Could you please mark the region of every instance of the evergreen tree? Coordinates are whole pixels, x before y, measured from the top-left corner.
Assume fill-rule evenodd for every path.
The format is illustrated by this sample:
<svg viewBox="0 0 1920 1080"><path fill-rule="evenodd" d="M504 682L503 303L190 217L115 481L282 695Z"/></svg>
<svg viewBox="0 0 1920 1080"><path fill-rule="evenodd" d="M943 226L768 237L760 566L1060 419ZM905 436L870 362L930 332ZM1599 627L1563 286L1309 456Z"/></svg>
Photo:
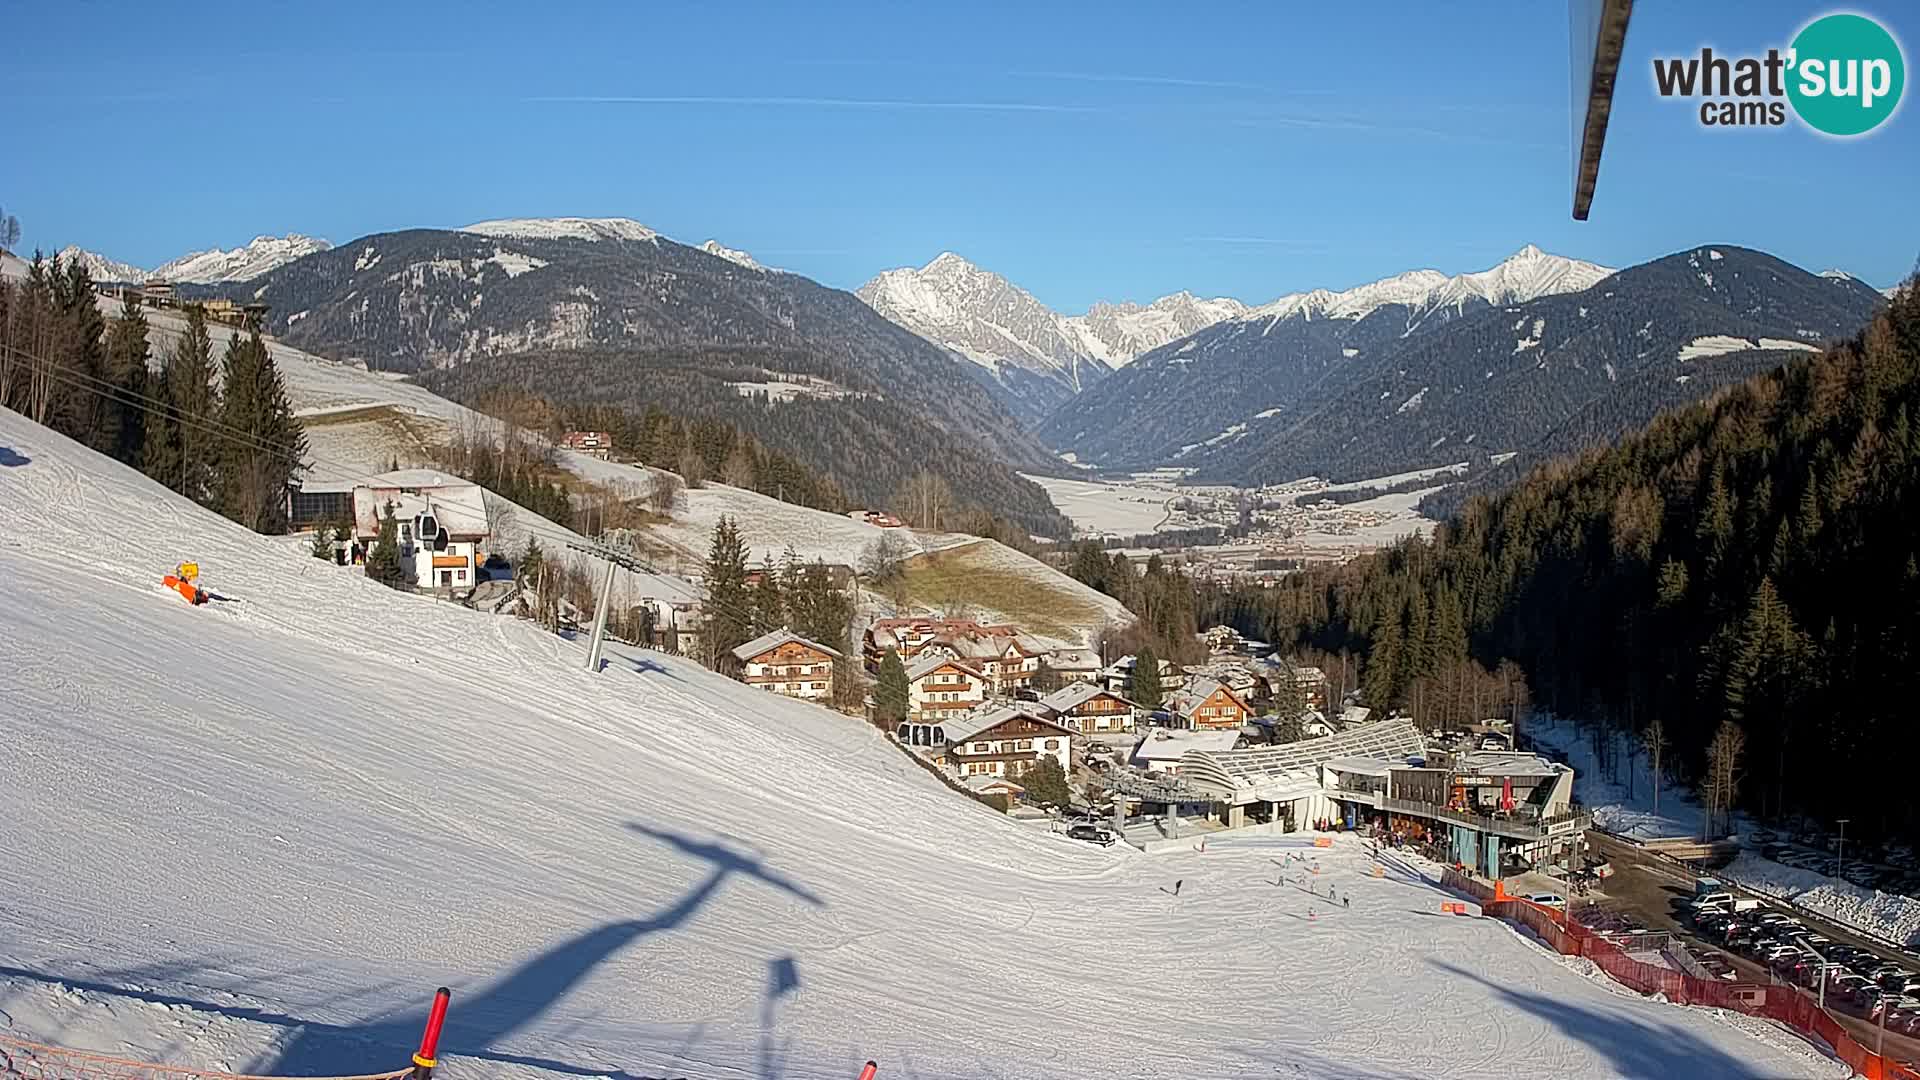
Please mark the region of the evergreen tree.
<svg viewBox="0 0 1920 1080"><path fill-rule="evenodd" d="M315 528L310 545L310 552L314 558L324 560L331 561L335 555L332 540L333 532L330 527L323 525Z"/></svg>
<svg viewBox="0 0 1920 1080"><path fill-rule="evenodd" d="M179 493L206 504L212 497L223 441L215 425L219 418L218 397L213 386L212 347L203 308L197 304L187 307L187 327L168 357L164 382L168 393L168 441L177 453L168 483Z"/></svg>
<svg viewBox="0 0 1920 1080"><path fill-rule="evenodd" d="M1071 792L1067 777L1057 759L1051 755L1042 754L1015 779L1025 790L1025 798L1031 803L1067 806L1071 801Z"/></svg>
<svg viewBox="0 0 1920 1080"><path fill-rule="evenodd" d="M405 571L401 562L398 539L398 524L393 503L388 503L385 507L375 542L366 559L365 566L366 576L391 588L400 589L407 584Z"/></svg>
<svg viewBox="0 0 1920 1080"><path fill-rule="evenodd" d="M260 533L283 533L287 528L287 494L307 452L304 433L293 412L276 365L256 328L244 340L237 334L230 337L225 358L225 388L220 411L221 425L229 437L220 443L218 507L227 516Z"/></svg>
<svg viewBox="0 0 1920 1080"><path fill-rule="evenodd" d="M155 396L150 377L149 325L139 299L129 292L123 299L121 312L109 327L106 345L107 377L126 404L120 409L114 436L113 455L124 463L144 468L143 456L150 405L146 398Z"/></svg>
<svg viewBox="0 0 1920 1080"><path fill-rule="evenodd" d="M93 283L85 266L76 258L62 266L56 258L51 281L60 336L53 348L55 362L65 369L70 382L54 388L55 407L51 419L51 425L96 450L110 454L117 450L121 412L138 406L121 401L110 390L104 339L105 322L100 313Z"/></svg>
<svg viewBox="0 0 1920 1080"><path fill-rule="evenodd" d="M908 713L910 701L910 690L905 667L896 650L889 649L881 661L874 694L876 719L882 722L889 728L905 720Z"/></svg>
<svg viewBox="0 0 1920 1080"><path fill-rule="evenodd" d="M752 589L751 632L755 638L787 625L787 606L783 601L780 574L769 556L765 559L757 583Z"/></svg>
<svg viewBox="0 0 1920 1080"><path fill-rule="evenodd" d="M1164 701L1158 658L1151 648L1143 648L1136 654L1131 686L1130 698L1144 709L1155 710L1161 707Z"/></svg>
<svg viewBox="0 0 1920 1080"><path fill-rule="evenodd" d="M732 517L722 515L714 529L705 568L707 626L704 645L708 654L708 666L717 670L731 670L733 649L751 639L752 598L746 584L747 550Z"/></svg>

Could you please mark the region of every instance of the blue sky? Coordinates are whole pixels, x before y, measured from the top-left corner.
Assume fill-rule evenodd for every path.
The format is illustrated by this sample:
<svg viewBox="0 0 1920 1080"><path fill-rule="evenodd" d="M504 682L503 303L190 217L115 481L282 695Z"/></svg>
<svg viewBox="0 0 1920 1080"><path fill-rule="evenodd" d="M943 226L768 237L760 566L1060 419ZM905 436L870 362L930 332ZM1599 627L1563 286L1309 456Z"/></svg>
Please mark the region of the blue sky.
<svg viewBox="0 0 1920 1080"><path fill-rule="evenodd" d="M1760 247L1813 270L1839 265L1883 286L1909 273L1920 250L1912 199L1920 156L1912 103L1872 137L1840 143L1801 130L1703 131L1692 106L1654 97L1649 57L1782 44L1824 5L1771 3L1638 5L1592 220L1571 221L1566 6L1556 2L1373 4L803 4L299 4L197 5L192 17L155 5L35 4L11 8L1 49L0 204L23 221L23 249L77 244L148 267L190 250L294 231L342 242L371 232L509 216L631 216L689 244L712 237L838 287L953 249L1069 311L1101 298L1142 300L1180 289L1259 302L1298 288L1346 286L1421 265L1453 272L1487 267L1523 244L1621 266L1706 241ZM1914 60L1920 12L1888 2L1859 9L1889 24Z"/></svg>

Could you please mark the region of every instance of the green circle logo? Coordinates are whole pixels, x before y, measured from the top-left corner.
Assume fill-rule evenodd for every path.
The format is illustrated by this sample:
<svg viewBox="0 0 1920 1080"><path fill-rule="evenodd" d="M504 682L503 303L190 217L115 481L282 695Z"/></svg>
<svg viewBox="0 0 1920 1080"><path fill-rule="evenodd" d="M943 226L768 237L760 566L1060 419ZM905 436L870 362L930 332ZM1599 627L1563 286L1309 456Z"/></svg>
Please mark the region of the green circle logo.
<svg viewBox="0 0 1920 1080"><path fill-rule="evenodd" d="M1824 16L1807 25L1793 40L1787 94L1795 111L1808 126L1829 135L1846 137L1864 134L1887 120L1897 108L1904 86L1904 60L1898 41L1876 21L1858 14L1843 13Z"/></svg>

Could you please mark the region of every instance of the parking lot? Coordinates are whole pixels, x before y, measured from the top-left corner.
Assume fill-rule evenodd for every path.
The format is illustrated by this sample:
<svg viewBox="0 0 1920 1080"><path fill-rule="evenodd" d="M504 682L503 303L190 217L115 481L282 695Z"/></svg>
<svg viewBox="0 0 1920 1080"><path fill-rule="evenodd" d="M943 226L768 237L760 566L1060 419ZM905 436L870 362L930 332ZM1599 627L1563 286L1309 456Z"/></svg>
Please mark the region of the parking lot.
<svg viewBox="0 0 1920 1080"><path fill-rule="evenodd" d="M1755 830L1745 835L1746 844L1763 857L1785 865L1832 876L1838 868L1838 876L1857 886L1920 898L1920 860L1909 846L1894 844L1872 844L1851 840L1841 845L1839 835L1809 830L1792 833L1770 830Z"/></svg>
<svg viewBox="0 0 1920 1080"><path fill-rule="evenodd" d="M1670 932L1704 970L1730 981L1761 983L1790 982L1816 992L1822 979L1827 983L1826 1008L1869 1049L1881 1038L1872 1002L1881 996L1896 1002L1884 1037L1887 1055L1899 1061L1920 1061L1920 1000L1901 1008L1896 987L1906 980L1875 975L1881 964L1920 977L1920 962L1825 921L1764 903L1723 920L1694 920L1685 905L1695 895L1696 874L1595 829L1587 835L1592 849L1611 863L1615 872L1589 902L1580 906L1582 921L1623 931ZM1752 895L1730 890L1745 900ZM1919 1000L1920 989L1907 993Z"/></svg>

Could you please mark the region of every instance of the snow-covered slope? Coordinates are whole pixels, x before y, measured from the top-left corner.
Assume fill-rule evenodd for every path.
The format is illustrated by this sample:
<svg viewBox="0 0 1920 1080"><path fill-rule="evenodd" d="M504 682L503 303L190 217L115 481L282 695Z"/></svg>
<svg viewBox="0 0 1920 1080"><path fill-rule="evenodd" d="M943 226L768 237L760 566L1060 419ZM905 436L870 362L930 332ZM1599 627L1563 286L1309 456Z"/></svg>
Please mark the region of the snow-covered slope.
<svg viewBox="0 0 1920 1080"><path fill-rule="evenodd" d="M0 278L20 278L26 276L29 266L26 261L5 250L0 250Z"/></svg>
<svg viewBox="0 0 1920 1080"><path fill-rule="evenodd" d="M29 1005L9 1019L22 1037L65 1037L64 993L90 1042L124 1026L138 1055L205 1061L252 1074L348 1074L403 1066L433 985L455 990L441 1064L457 1077L646 1076L844 1080L875 1057L885 1076L996 1077L1375 1076L1510 1077L1515 1059L1553 1076L1831 1076L1835 1067L1779 1033L1609 990L1494 923L1427 917L1442 896L1416 877L1371 878L1357 844L1321 852L1321 878L1351 898L1351 909L1308 916L1306 893L1272 887L1269 847L1133 858L1023 826L942 788L861 722L732 683L675 658L614 650L607 671L583 672L579 646L517 624L395 592L305 556L296 541L259 538L13 413L0 412L0 495L10 526L0 545L0 632L9 660L0 670L1 967ZM175 557L196 557L221 602L190 609L157 583ZM1286 1000L1287 1024L1251 1023L1248 1003ZM174 1039L149 1040L151 1004L175 1009ZM1088 1001L1125 1001L1178 1023L1141 1023L1141 1011L1088 1009ZM1470 1027L1402 1023L1424 1015L1478 1016ZM1195 979L1236 993L1192 993Z"/></svg>
<svg viewBox="0 0 1920 1080"><path fill-rule="evenodd" d="M70 245L57 254L64 263L71 263L77 260L85 267L94 282L144 282L148 276L147 272L133 265L117 261L102 255Z"/></svg>
<svg viewBox="0 0 1920 1080"><path fill-rule="evenodd" d="M305 256L330 249L330 244L324 239L288 233L285 237L259 236L243 246L228 250L214 249L192 253L162 265L152 272L152 276L171 281L189 283L204 283L251 280Z"/></svg>
<svg viewBox="0 0 1920 1080"><path fill-rule="evenodd" d="M649 242L656 240L660 234L639 222L624 218L592 218L561 217L557 218L513 219L489 220L468 225L459 231L504 238L539 239L578 239L591 241L614 240Z"/></svg>

